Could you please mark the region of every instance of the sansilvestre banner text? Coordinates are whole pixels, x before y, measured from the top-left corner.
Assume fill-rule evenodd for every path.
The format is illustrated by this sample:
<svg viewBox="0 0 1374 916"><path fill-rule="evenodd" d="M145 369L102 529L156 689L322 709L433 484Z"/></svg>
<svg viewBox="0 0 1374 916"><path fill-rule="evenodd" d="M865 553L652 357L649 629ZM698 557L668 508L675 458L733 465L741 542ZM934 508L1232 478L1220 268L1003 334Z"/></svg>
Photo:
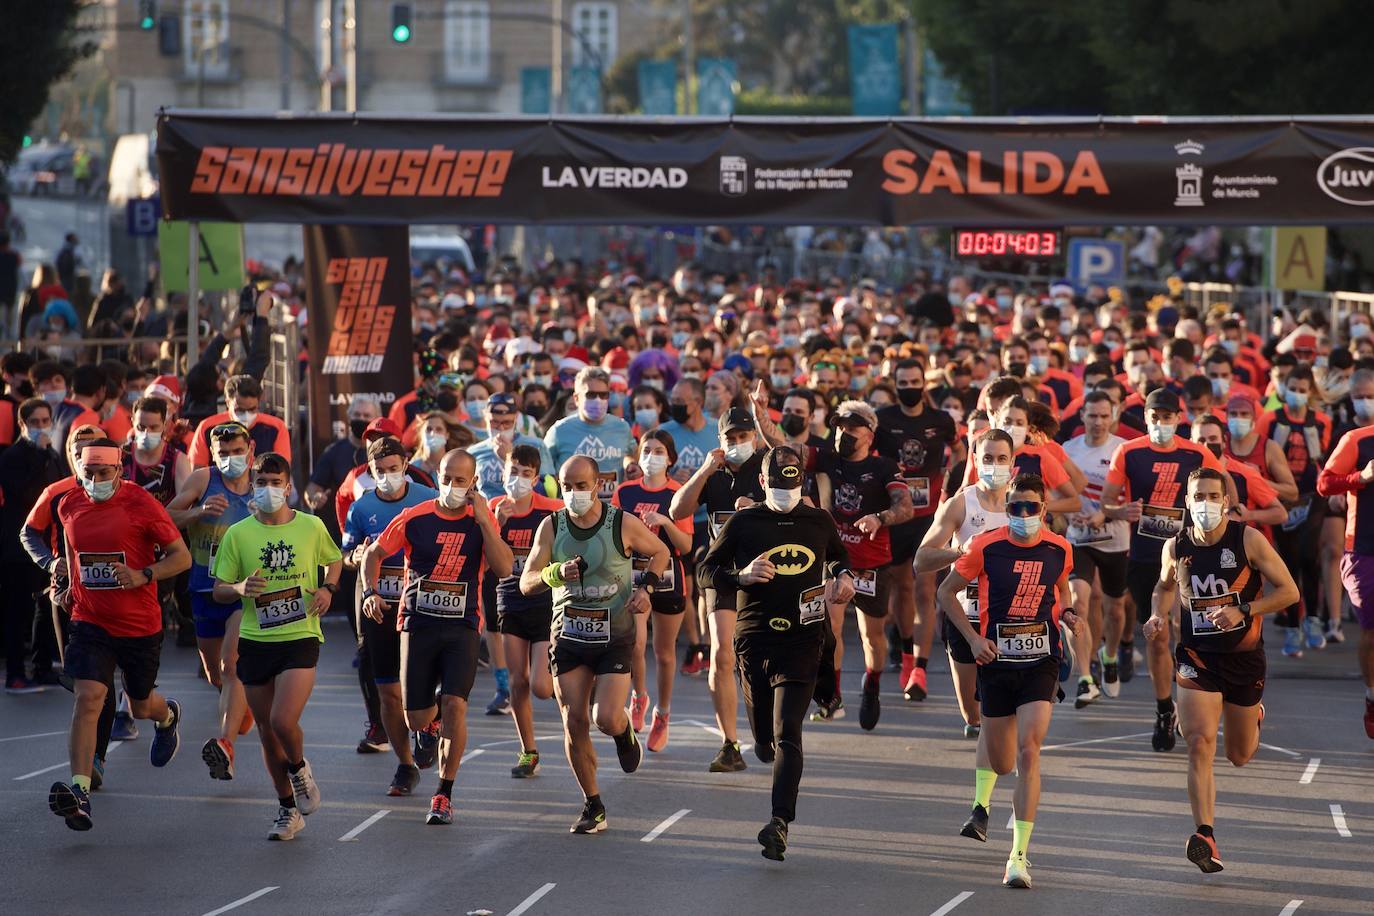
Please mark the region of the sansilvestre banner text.
<svg viewBox="0 0 1374 916"><path fill-rule="evenodd" d="M313 454L317 456L332 442L347 434L347 408L354 393L375 394L385 416L394 400L414 387L409 268L409 233L405 227L361 225L306 225L303 232L308 300L309 376Z"/></svg>
<svg viewBox="0 0 1374 916"><path fill-rule="evenodd" d="M1011 121L814 119L584 119L214 114L171 111L160 117L158 150L164 211L172 218L278 222L475 223L718 223L1028 226L1110 224L1339 224L1374 220L1374 119L1332 118L1253 120L1084 119Z"/></svg>

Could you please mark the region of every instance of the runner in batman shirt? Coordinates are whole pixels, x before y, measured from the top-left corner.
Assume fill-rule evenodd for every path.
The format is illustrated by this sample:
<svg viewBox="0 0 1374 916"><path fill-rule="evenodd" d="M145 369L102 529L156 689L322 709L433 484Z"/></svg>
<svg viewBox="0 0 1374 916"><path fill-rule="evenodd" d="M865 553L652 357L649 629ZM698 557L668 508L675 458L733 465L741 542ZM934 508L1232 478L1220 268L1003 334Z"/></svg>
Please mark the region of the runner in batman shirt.
<svg viewBox="0 0 1374 916"><path fill-rule="evenodd" d="M511 712L522 748L511 778L531 778L539 771L540 757L536 744L531 697L546 700L553 696L553 682L547 661L553 610L550 594L525 596L518 584L533 544L533 535L543 520L564 507L562 501L535 491L541 476L542 451L530 446L514 445L506 459L503 492L490 503L504 539L514 554L511 574L495 583L496 609L510 673Z"/></svg>
<svg viewBox="0 0 1374 916"><path fill-rule="evenodd" d="M931 648L937 611L934 603L935 572L913 573L912 563L916 550L930 529L940 502L946 453L958 436L954 422L946 412L934 408L926 396L926 378L920 362L914 359L902 359L892 368L898 403L877 411L878 428L873 442L876 453L897 462L912 497L913 519L891 529L892 559L890 570L890 605L902 643L900 688L907 700L922 701L927 693L926 665Z"/></svg>
<svg viewBox="0 0 1374 916"><path fill-rule="evenodd" d="M1013 473L1011 437L1002 429L990 429L976 440L972 460L979 472L978 484L964 487L941 505L933 524L917 551L916 566L918 572L936 572L950 568L964 553L975 537L1006 525L1005 500ZM948 615L942 614L942 636L949 659L956 697L965 722L964 737L979 737L981 716L977 700L977 667L968 645ZM979 620L977 583L971 583L957 596L964 613L972 620ZM979 767L988 768L985 748L979 742Z"/></svg>
<svg viewBox="0 0 1374 916"><path fill-rule="evenodd" d="M201 755L213 779L232 780L234 772L234 741L253 726L245 694L236 670L241 609L239 600L221 604L213 598L214 578L212 573L220 541L230 526L251 515L252 480L248 473L255 445L246 427L232 420L210 430L212 465L194 470L167 508L173 521L186 530L193 559L189 583L192 613L202 665L209 681L219 693L217 737L206 739Z"/></svg>
<svg viewBox="0 0 1374 916"><path fill-rule="evenodd" d="M833 519L822 510L801 504L804 469L802 455L785 445L768 451L761 470L760 483L765 489L765 503L741 509L728 519L700 566L700 580L712 582L718 590L736 590L739 604L735 644L747 713L759 759L773 765L772 817L758 835L764 857L780 861L784 858L803 768L802 724L815 687L825 648L829 606L845 606L853 596L853 576L848 570L848 555Z"/></svg>
<svg viewBox="0 0 1374 916"><path fill-rule="evenodd" d="M576 454L562 465L559 476L566 507L543 520L536 531L534 545L519 584L524 595L537 595L550 588L554 590L550 661L565 732L565 751L585 800L581 814L569 831L580 835L604 831L608 824L596 777L596 757L589 734L593 719L601 732L614 738L620 765L625 772L635 772L644 754L625 710L630 686L630 659L637 638L633 615L649 613L650 599L667 568L670 556L665 544L635 517L599 500L596 461ZM638 586L633 586L632 553L650 558Z"/></svg>
<svg viewBox="0 0 1374 916"><path fill-rule="evenodd" d="M433 765L433 756L417 761L410 747L400 681L401 667L401 637L397 620L404 576L404 555L399 551L382 559L376 581L377 591L385 606L382 621L376 621L363 612L363 585L359 575L354 600L357 616L356 623L380 698L383 728L399 764L386 794L395 797L411 795L419 779L419 770ZM345 567L359 568L368 546L382 535L392 521L406 509L430 502L438 496L437 490L408 480L404 471L408 453L398 437L373 438L366 449L369 472L376 485L351 504L342 537Z"/></svg>
<svg viewBox="0 0 1374 916"><path fill-rule="evenodd" d="M975 775L975 807L961 834L986 842L989 802L996 777L1017 770L1014 809L1013 847L1004 872L1003 885L1018 888L1032 887L1026 855L1040 794L1039 751L1051 719L1052 705L1058 693L1058 671L1063 651L1060 620L1072 628L1079 626L1068 581L1073 566L1071 545L1045 527L1046 486L1039 476L1020 474L1012 481L1007 498L1008 527L976 536L938 590L941 607L963 636L979 666L977 677L983 723L980 743L985 743L990 769L979 768ZM977 626L966 616L958 598L960 591L977 582L981 616Z"/></svg>
<svg viewBox="0 0 1374 916"><path fill-rule="evenodd" d="M75 702L69 743L71 782L55 782L49 790L49 808L73 830L91 830L90 788L99 717L119 668L134 717L154 720L156 732L149 754L154 767L167 766L179 747L180 705L155 691L164 628L156 583L180 574L190 566L190 553L165 509L143 489L121 479L122 455L115 441L98 437L80 448L78 470L81 488L58 503L56 515L65 537L64 561L71 578L66 600L72 621L64 658L64 672L72 679Z"/></svg>
<svg viewBox="0 0 1374 916"><path fill-rule="evenodd" d="M670 553L670 562L651 599L651 608L654 613L653 641L658 695L646 747L651 752L661 752L668 742L675 667L675 645L686 607L684 556L693 546L693 518L672 521L668 514L670 503L680 484L667 476L667 469L678 460L676 445L670 433L661 428L645 432L639 444L638 463L643 475L638 479L620 484L611 500L611 505L635 515L664 542ZM645 648L648 635L648 614L636 617L636 647L632 664L631 721L636 733L642 729L649 698L645 676ZM637 582L647 568L648 557L636 555L632 558Z"/></svg>
<svg viewBox="0 0 1374 916"><path fill-rule="evenodd" d="M1111 460L1100 504L1107 520L1124 520L1132 525L1127 584L1140 624L1148 617L1154 582L1158 580L1163 543L1183 530L1186 476L1201 466L1223 471L1221 462L1209 449L1174 435L1182 412L1177 394L1162 388L1151 392L1144 404L1148 435L1119 445ZM1172 699L1172 664L1167 642L1150 641L1145 647L1156 700L1156 719L1151 746L1157 751L1171 751L1176 744L1177 711ZM1119 651L1121 680L1129 680L1126 669L1134 649L1134 622L1127 620ZM1227 476L1228 498L1233 505L1236 499L1234 485Z"/></svg>
<svg viewBox="0 0 1374 916"><path fill-rule="evenodd" d="M1187 480L1188 526L1163 545L1160 577L1152 593L1152 616L1145 624L1145 637L1168 645L1169 611L1177 594L1182 596L1180 637L1174 659L1180 721L1189 749L1188 794L1196 829L1186 844L1186 857L1207 874L1223 868L1213 831L1215 792L1213 771L1218 725L1224 720L1226 757L1236 768L1245 765L1257 750L1264 716L1262 697L1266 669L1261 616L1280 611L1297 599L1298 589L1285 562L1257 529L1229 518L1226 475L1208 467L1192 471ZM1267 595L1261 594L1264 583L1273 586Z"/></svg>
<svg viewBox="0 0 1374 916"><path fill-rule="evenodd" d="M366 551L361 568L364 587L363 611L375 624L384 622L386 605L380 578L384 559L404 550L404 576L400 607L400 672L406 725L416 733L414 754L419 764L437 748L440 768L439 787L432 797L426 824L452 824L452 791L467 740L466 717L468 698L475 678L483 614L480 597L482 577L488 567L499 579L510 575L514 558L477 486L475 460L463 450L451 450L440 462L439 496L401 511Z"/></svg>

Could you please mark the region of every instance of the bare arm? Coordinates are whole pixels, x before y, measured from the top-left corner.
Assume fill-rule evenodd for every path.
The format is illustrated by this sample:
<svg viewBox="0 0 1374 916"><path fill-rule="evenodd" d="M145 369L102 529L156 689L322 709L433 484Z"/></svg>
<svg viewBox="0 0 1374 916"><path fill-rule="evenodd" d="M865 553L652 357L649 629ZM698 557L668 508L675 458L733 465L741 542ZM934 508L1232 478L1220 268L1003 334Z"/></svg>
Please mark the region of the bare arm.
<svg viewBox="0 0 1374 916"><path fill-rule="evenodd" d="M1046 507L1048 511L1060 514L1070 514L1078 512L1082 506L1082 501L1076 490L1072 478L1052 490L1052 496L1047 500Z"/></svg>
<svg viewBox="0 0 1374 916"><path fill-rule="evenodd" d="M1299 491L1282 448L1275 441L1265 439L1265 461L1271 485L1283 503L1292 504L1298 500Z"/></svg>
<svg viewBox="0 0 1374 916"><path fill-rule="evenodd" d="M715 471L724 465L724 451L714 448L699 467L673 496L668 511L669 517L675 521L692 517L699 505L701 495L707 480Z"/></svg>
<svg viewBox="0 0 1374 916"><path fill-rule="evenodd" d="M622 512L622 541L635 554L649 558L648 571L661 578L666 572L670 556L667 546L634 515Z"/></svg>
<svg viewBox="0 0 1374 916"><path fill-rule="evenodd" d="M1256 524L1281 525L1287 521L1288 513L1277 497L1270 505L1259 509L1251 510L1245 520Z"/></svg>
<svg viewBox="0 0 1374 916"><path fill-rule="evenodd" d="M1071 485L1075 494L1080 494L1086 489L1087 479L1085 475L1075 462L1066 457L1063 462L1062 465L1068 476Z"/></svg>
<svg viewBox="0 0 1374 916"><path fill-rule="evenodd" d="M498 526L484 498L474 490L471 496L472 508L483 537L483 552L487 565L498 578L506 578L512 573L514 559L513 552L502 536Z"/></svg>
<svg viewBox="0 0 1374 916"><path fill-rule="evenodd" d="M176 495L167 506L168 513L174 523L179 527L184 527L200 519L205 513L205 507L195 505L203 497L209 481L209 468L202 468L193 470L183 481L179 482Z"/></svg>
<svg viewBox="0 0 1374 916"><path fill-rule="evenodd" d="M950 546L954 535L963 523L965 514L965 502L961 495L941 504L931 526L919 546L915 556L915 569L917 573L932 572L948 567L962 554Z"/></svg>
<svg viewBox="0 0 1374 916"><path fill-rule="evenodd" d="M1244 536L1245 549L1250 562L1274 588L1266 595L1259 596L1250 605L1251 616L1258 616L1280 611L1299 601L1299 593L1291 572L1273 547L1257 529L1247 527Z"/></svg>
<svg viewBox="0 0 1374 916"><path fill-rule="evenodd" d="M778 447L786 444L786 437L777 425L772 420L768 412L768 395L762 379L760 379L751 393L751 406L757 428L769 447Z"/></svg>
<svg viewBox="0 0 1374 916"><path fill-rule="evenodd" d="M539 594L551 588L542 578L543 569L549 564L553 545L553 516L548 516L542 520L536 531L533 545L520 578L520 587L522 594L529 595Z"/></svg>
<svg viewBox="0 0 1374 916"><path fill-rule="evenodd" d="M895 526L910 520L913 516L914 510L909 489L904 485L901 489L889 488L888 493L891 505L888 509L877 513L877 518L883 526Z"/></svg>
<svg viewBox="0 0 1374 916"><path fill-rule="evenodd" d="M1172 607L1177 588L1175 571L1176 539L1172 538L1165 542L1162 552L1162 562L1160 576L1153 589L1151 603L1151 618L1146 622L1145 633L1147 638L1162 638L1167 640L1169 631L1168 609Z"/></svg>

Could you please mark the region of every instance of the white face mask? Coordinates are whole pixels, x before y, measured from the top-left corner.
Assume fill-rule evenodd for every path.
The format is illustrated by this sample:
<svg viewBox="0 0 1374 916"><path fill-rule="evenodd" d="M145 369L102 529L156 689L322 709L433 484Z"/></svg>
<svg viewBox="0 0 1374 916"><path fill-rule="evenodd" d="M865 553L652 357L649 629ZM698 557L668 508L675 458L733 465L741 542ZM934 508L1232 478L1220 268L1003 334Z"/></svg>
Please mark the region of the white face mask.
<svg viewBox="0 0 1374 916"><path fill-rule="evenodd" d="M461 487L451 484L441 484L439 500L443 507L452 510L460 509L467 501L468 487Z"/></svg>
<svg viewBox="0 0 1374 916"><path fill-rule="evenodd" d="M646 476L656 476L666 470L667 464L667 456L662 454L645 454L641 457L640 466Z"/></svg>
<svg viewBox="0 0 1374 916"><path fill-rule="evenodd" d="M279 510L284 504L286 500L286 488L263 486L254 488L253 500L259 511L270 514Z"/></svg>
<svg viewBox="0 0 1374 916"><path fill-rule="evenodd" d="M1221 504L1203 500L1189 502L1189 510L1195 524L1204 530L1210 532L1219 526L1224 516L1224 509Z"/></svg>
<svg viewBox="0 0 1374 916"><path fill-rule="evenodd" d="M570 513L579 517L588 513L596 501L596 494L592 491L565 491L564 500Z"/></svg>
<svg viewBox="0 0 1374 916"><path fill-rule="evenodd" d="M113 496L116 488L116 481L112 479L104 481L95 481L82 476L81 481L83 488L90 499L97 503L106 501Z"/></svg>
<svg viewBox="0 0 1374 916"><path fill-rule="evenodd" d="M145 451L150 451L159 447L162 442L162 431L144 431L135 433L135 445L137 449Z"/></svg>
<svg viewBox="0 0 1374 916"><path fill-rule="evenodd" d="M248 464L247 455L230 455L217 459L216 463L223 476L230 479L236 479L246 472Z"/></svg>
<svg viewBox="0 0 1374 916"><path fill-rule="evenodd" d="M801 502L802 492L800 488L785 489L781 488L766 488L765 493L765 505L776 512L789 513Z"/></svg>
<svg viewBox="0 0 1374 916"><path fill-rule="evenodd" d="M504 481L504 489L508 496L513 500L519 500L523 498L531 492L533 488L533 481L527 478L519 476L507 477Z"/></svg>
<svg viewBox="0 0 1374 916"><path fill-rule="evenodd" d="M1004 431L1012 438L1014 449L1020 449L1025 443L1028 431L1028 427L1005 424L1000 428Z"/></svg>
<svg viewBox="0 0 1374 916"><path fill-rule="evenodd" d="M739 465L750 459L756 451L753 442L744 442L729 446L724 450L727 462L731 464Z"/></svg>
<svg viewBox="0 0 1374 916"><path fill-rule="evenodd" d="M1169 444L1174 438L1177 424L1147 423L1148 435L1152 444L1163 446Z"/></svg>
<svg viewBox="0 0 1374 916"><path fill-rule="evenodd" d="M495 432L495 438L506 443L510 443L514 441L517 432L513 429L500 430Z"/></svg>
<svg viewBox="0 0 1374 916"><path fill-rule="evenodd" d="M1356 414L1360 417L1367 420L1374 417L1374 398L1353 398L1352 401Z"/></svg>
<svg viewBox="0 0 1374 916"><path fill-rule="evenodd" d="M990 490L1005 487L1010 481L1013 468L1009 465L991 465L985 464L980 466L979 482L986 489Z"/></svg>
<svg viewBox="0 0 1374 916"><path fill-rule="evenodd" d="M427 449L431 452L439 452L443 450L447 443L447 438L444 434L427 432L424 438Z"/></svg>
<svg viewBox="0 0 1374 916"><path fill-rule="evenodd" d="M242 424L246 427L251 427L258 415L258 411L244 411L233 410L229 411L231 419Z"/></svg>
<svg viewBox="0 0 1374 916"><path fill-rule="evenodd" d="M405 476L403 471L398 471L394 472L388 472L376 477L376 488L381 494L389 495L400 492L404 485Z"/></svg>

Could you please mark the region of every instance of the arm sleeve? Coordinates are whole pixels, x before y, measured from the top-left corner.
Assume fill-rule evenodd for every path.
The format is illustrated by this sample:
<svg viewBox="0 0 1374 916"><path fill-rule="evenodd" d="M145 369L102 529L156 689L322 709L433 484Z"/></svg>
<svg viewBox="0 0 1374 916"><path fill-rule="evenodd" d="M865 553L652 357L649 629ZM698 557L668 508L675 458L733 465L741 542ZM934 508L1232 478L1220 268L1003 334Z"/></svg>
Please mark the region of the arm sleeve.
<svg viewBox="0 0 1374 916"><path fill-rule="evenodd" d="M55 562L56 558L50 549L46 539L42 532L26 524L21 528L19 536L21 544L35 564L46 571L51 571L52 566Z"/></svg>
<svg viewBox="0 0 1374 916"><path fill-rule="evenodd" d="M254 315L252 322L247 355L242 372L257 378L261 378L265 375L269 360L270 327L266 318Z"/></svg>

